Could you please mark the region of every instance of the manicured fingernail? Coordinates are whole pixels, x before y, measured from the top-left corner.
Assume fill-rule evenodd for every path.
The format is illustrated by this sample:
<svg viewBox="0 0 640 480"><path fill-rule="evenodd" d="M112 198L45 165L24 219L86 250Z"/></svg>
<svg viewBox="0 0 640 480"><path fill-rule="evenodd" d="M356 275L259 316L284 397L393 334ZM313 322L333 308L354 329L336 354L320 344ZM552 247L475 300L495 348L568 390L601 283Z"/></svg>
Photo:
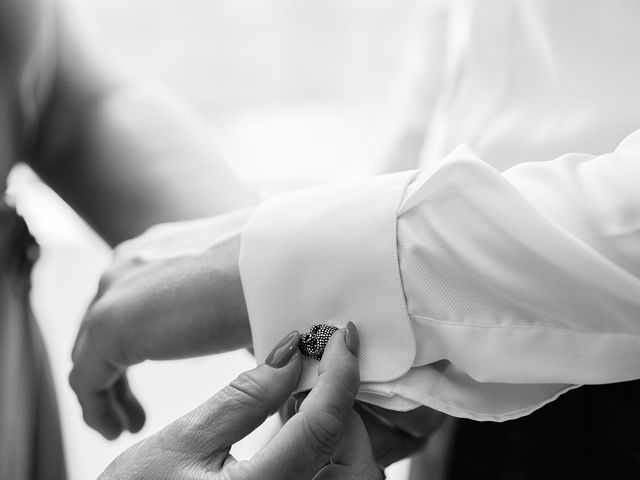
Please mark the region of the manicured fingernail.
<svg viewBox="0 0 640 480"><path fill-rule="evenodd" d="M276 368L284 367L290 360L296 352L299 338L299 334L297 331L293 331L286 336L275 346L266 359L265 363L270 366Z"/></svg>
<svg viewBox="0 0 640 480"><path fill-rule="evenodd" d="M355 356L359 355L358 354L359 348L359 338L357 330L355 326L352 322L348 322L345 329L344 338L345 343L350 352Z"/></svg>

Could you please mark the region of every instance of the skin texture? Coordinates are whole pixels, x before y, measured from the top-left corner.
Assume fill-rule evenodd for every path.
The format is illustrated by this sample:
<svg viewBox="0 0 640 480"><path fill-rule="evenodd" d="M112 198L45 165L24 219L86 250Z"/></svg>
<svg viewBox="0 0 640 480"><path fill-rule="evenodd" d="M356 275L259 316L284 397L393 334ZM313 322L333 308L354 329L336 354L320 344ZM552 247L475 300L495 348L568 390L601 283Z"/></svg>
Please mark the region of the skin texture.
<svg viewBox="0 0 640 480"><path fill-rule="evenodd" d="M0 29L7 37L3 46L10 61L7 71L18 78L27 67L33 70L27 78L41 79L42 91L28 129L24 124L20 156L109 243L113 245L139 234L155 223L219 214L254 203L254 198L231 173L202 123L182 104L153 82L113 55L89 27L89 22L64 0L26 0L19 2L0 0ZM6 85L19 85L22 79L15 78Z"/></svg>
<svg viewBox="0 0 640 480"><path fill-rule="evenodd" d="M0 0L0 78L4 98L12 107L0 111L0 178L3 182L14 160L24 160L111 245L138 235L155 223L216 215L253 204L256 197L246 190L228 169L206 131L195 117L170 95L112 55L87 26L82 16L62 0ZM180 358L250 346L250 335L237 266L238 232L228 232L203 251L150 261L130 256L116 263L105 275L80 330L73 353L74 367L69 380L79 397L87 423L111 439L125 429L137 432L144 423L144 411L130 390L125 368L146 359ZM44 79L46 87L28 115L13 105L13 99L20 98L26 68L36 68L27 78ZM349 415L347 433L361 439L363 431L359 416ZM365 454L350 449L351 440L340 451L345 461ZM334 465L318 478L332 478Z"/></svg>
<svg viewBox="0 0 640 480"><path fill-rule="evenodd" d="M24 160L109 243L113 245L141 233L150 226L159 222L189 219L218 214L252 204L255 199L231 173L203 126L187 109L156 85L113 56L88 27L86 20L63 0L0 0L0 109L0 181L4 181L13 161ZM125 376L111 382L112 391L98 391L95 398L102 400L113 396L122 399L132 418L121 417L134 430L144 422L144 414L129 389ZM102 313L118 294L106 287L111 285L109 272L104 278L99 297L108 289L110 293L92 309L89 317L103 318ZM110 340L120 334L106 327L106 322L96 321L97 330ZM114 350L101 356L109 362L122 351L115 343L109 343ZM239 289L237 281L219 289L220 296ZM155 339L141 335L139 345L143 352ZM125 330L140 323L124 324L120 322L108 324ZM100 402L88 409L103 415ZM165 333L171 334L181 323L177 320ZM87 337L81 331L78 343L83 346ZM243 304L241 295L233 295L239 305ZM135 350L131 350L132 358L142 358ZM85 418L95 417L85 407ZM106 376L114 365L105 365ZM138 308L151 305L143 302ZM237 335L246 335L241 328Z"/></svg>
<svg viewBox="0 0 640 480"><path fill-rule="evenodd" d="M340 330L331 338L321 365L318 381L297 414L250 460L237 462L229 452L232 445L255 429L286 400L294 388L301 371L301 356L295 347L298 337L296 333L288 362L279 368L265 364L243 374L201 406L123 453L102 473L101 480L152 480L174 478L200 480L206 479L325 480L337 479L379 480L383 476L375 464L366 430L359 417L352 409L359 382L357 358L345 345L345 330Z"/></svg>
<svg viewBox="0 0 640 480"><path fill-rule="evenodd" d="M39 43L38 18L52 17L56 33L49 56L53 59L51 85L37 112L38 129L25 150L24 160L60 195L112 245L139 234L155 223L221 214L254 203L255 198L234 178L200 123L181 104L112 55L86 26L80 14L62 3L39 0L12 2L0 0L1 18L11 19L11 25L1 25L12 41L1 43L8 72L19 71ZM251 338L237 265L240 225L246 215L240 214L237 222L231 221L215 232L214 241L199 251L152 259L117 250L115 263L104 275L97 294L84 319L73 352L74 366L69 380L79 399L86 422L108 438L115 438L124 430L137 431L144 425L145 412L130 389L126 375L127 367L148 359L181 358L250 347Z"/></svg>
<svg viewBox="0 0 640 480"><path fill-rule="evenodd" d="M82 405L85 421L107 438L115 438L124 430L135 432L142 428L145 417L143 409L129 388L126 373L128 367L148 359L157 360L215 353L251 346L251 336L237 263L241 230L252 209L246 209L223 216L156 228L140 237L125 243L116 249L115 261L104 277L97 296L86 315L73 352L74 367L69 379ZM423 446L445 416L424 406L404 414L365 404L357 403L356 411L366 426L377 464L385 467L409 455ZM303 397L291 398L284 410L284 420L294 415L296 402L300 407Z"/></svg>
<svg viewBox="0 0 640 480"><path fill-rule="evenodd" d="M255 199L231 173L201 123L186 108L156 85L113 56L88 27L86 20L63 0L0 0L0 50L3 60L0 66L0 176L2 181L12 165L4 160L24 160L109 243L113 245L139 234L153 224L218 214L252 204ZM92 384L80 389L86 420L95 426L97 417L114 418L134 431L144 423L144 413L130 391L126 377L112 374L121 364L112 364L124 350L113 341L107 354L104 347L95 347L97 357L106 361L96 379L109 383L91 396L83 394ZM120 334L117 330L138 331L139 343L130 351L133 364L147 352L153 357L155 339L164 345L182 324L180 316L166 319L166 337L150 337L140 332L141 323L132 318L130 323L119 322L107 323L100 320L110 305L123 306L111 300L121 293L117 288L110 289L115 274L111 270L103 279L98 298L88 316L95 321L84 323L77 342L80 352L98 332L107 340L115 340ZM238 301L229 309L244 308L238 280L233 281L222 261L216 272L196 270L200 294L212 278L223 279L218 294L231 296ZM102 408L113 398L119 399L128 415ZM153 297L134 307L129 296L124 303L133 310L153 306ZM168 268L174 273L195 264L192 257L187 265L177 266L175 262ZM189 354L204 353L200 345L189 344ZM178 342L176 351L166 355L182 356L184 344ZM96 373L95 364L88 360L85 371ZM233 329L236 335L246 337L248 330ZM72 385L77 386L77 378L88 378L72 374ZM197 336L202 325L198 323L193 333ZM28 106L17 101L28 97ZM163 287L172 281L165 275ZM113 428L104 434L113 438ZM83 362L83 354L73 356ZM97 326L86 330L87 323ZM121 262L115 269L126 268Z"/></svg>
<svg viewBox="0 0 640 480"><path fill-rule="evenodd" d="M113 264L103 277L96 297L87 311L73 349L72 357L74 365L69 377L70 384L78 396L86 423L109 439L115 438L124 430L135 432L142 428L145 418L144 411L128 386L126 369L145 360L160 360L216 353L251 346L251 337L236 259L239 251L239 227L250 212L243 211L216 218L196 221L186 230L184 224L174 233L169 226L156 228L145 235L118 247ZM185 231L191 240L198 237L203 239L203 245L184 249L180 243Z"/></svg>
<svg viewBox="0 0 640 480"><path fill-rule="evenodd" d="M424 406L420 407L408 412L399 412L386 409L362 402L357 401L354 405L354 409L363 422L371 442L372 449L376 462L381 469L385 468L396 462L409 456L423 448L432 435L440 428L447 416L442 413ZM290 397L287 402L280 410L280 416L285 423L303 406L308 393L302 393Z"/></svg>
<svg viewBox="0 0 640 480"><path fill-rule="evenodd" d="M158 360L216 353L251 346L251 336L237 263L241 230L252 209L246 209L219 217L158 228L117 248L113 265L103 278L98 294L87 313L73 351L74 367L70 375L70 382L82 405L85 421L107 438L115 438L124 430L135 432L142 428L145 417L143 409L129 388L125 373L128 367L145 360ZM404 414L365 404L358 403L355 409L366 425L377 463L385 467L411 454L423 445L445 416L424 406ZM289 401L284 420L294 414L295 400L302 401L299 397ZM189 238L189 248L185 249L183 238Z"/></svg>

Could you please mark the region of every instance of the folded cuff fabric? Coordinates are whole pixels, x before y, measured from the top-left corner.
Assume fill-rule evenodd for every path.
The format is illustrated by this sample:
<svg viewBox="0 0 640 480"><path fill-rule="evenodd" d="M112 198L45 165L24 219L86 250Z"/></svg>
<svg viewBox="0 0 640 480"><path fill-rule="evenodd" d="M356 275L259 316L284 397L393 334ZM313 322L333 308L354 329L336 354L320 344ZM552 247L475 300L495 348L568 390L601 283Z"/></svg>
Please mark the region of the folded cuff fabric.
<svg viewBox="0 0 640 480"><path fill-rule="evenodd" d="M572 154L547 162L521 164L501 174L465 147L458 148L432 170L406 172L278 195L257 208L243 232L240 265L257 360L262 361L272 346L289 330L307 331L314 324L326 323L340 327L353 320L361 334L361 400L399 411L426 405L454 416L483 420L502 421L528 414L578 384L615 382L640 378L640 188L640 133L636 132L610 154L599 156ZM310 389L317 375L317 361L306 359L299 390Z"/></svg>
<svg viewBox="0 0 640 480"><path fill-rule="evenodd" d="M240 269L251 325L255 355L258 362L263 361L271 348L285 333L292 330L307 331L315 324L327 324L342 327L352 320L359 328L361 347L360 361L362 381L387 382L397 379L409 370L414 362L416 345L404 298L397 257L396 236L397 209L406 186L417 172L404 172L342 185L309 189L277 196L259 207L244 230L240 255ZM299 386L299 390L310 389L317 375L317 361L305 357L304 373Z"/></svg>

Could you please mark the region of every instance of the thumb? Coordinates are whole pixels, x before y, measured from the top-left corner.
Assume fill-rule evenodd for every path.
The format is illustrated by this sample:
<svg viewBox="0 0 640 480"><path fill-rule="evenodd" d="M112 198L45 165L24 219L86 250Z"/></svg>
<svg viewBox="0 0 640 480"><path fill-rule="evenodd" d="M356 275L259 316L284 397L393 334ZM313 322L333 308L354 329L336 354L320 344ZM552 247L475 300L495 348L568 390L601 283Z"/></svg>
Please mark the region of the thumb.
<svg viewBox="0 0 640 480"><path fill-rule="evenodd" d="M313 478L331 458L344 434L359 385L359 376L358 363L355 354L358 342L357 331L350 321L346 328L336 331L331 338L323 354L319 369L319 375L311 391L304 401L298 413L292 417L272 439L250 461L237 464L240 478L253 478L285 480L301 480Z"/></svg>
<svg viewBox="0 0 640 480"><path fill-rule="evenodd" d="M267 359L267 363L241 374L233 381L210 399L188 414L171 424L165 438L171 439L175 449L188 454L198 452L205 457L220 451L227 452L232 445L249 434L265 421L268 416L272 415L294 390L300 375L302 363L297 347L299 335L295 330L281 340Z"/></svg>

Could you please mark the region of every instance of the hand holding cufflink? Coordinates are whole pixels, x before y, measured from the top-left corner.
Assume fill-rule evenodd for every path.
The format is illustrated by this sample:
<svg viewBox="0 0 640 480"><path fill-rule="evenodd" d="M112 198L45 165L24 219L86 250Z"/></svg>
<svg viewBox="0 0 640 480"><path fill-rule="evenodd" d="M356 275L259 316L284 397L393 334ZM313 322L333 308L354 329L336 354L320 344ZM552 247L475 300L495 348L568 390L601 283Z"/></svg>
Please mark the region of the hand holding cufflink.
<svg viewBox="0 0 640 480"><path fill-rule="evenodd" d="M187 480L219 479L232 480L380 480L384 477L375 464L367 432L359 416L352 408L359 383L357 353L359 341L355 326L351 323L344 329L336 329L323 349L317 382L298 411L267 444L251 460L239 462L229 453L232 445L255 429L286 400L295 387L301 373L302 363L299 349L300 335L292 331L273 350L263 365L244 373L198 408L126 451L113 462L101 476L100 480L149 480L159 478L181 478Z"/></svg>
<svg viewBox="0 0 640 480"><path fill-rule="evenodd" d="M422 406L407 412L397 412L362 402L356 402L354 408L364 423L371 441L374 455L378 465L385 467L412 454L423 446L431 435L442 423L446 415L428 407ZM324 324L318 324L311 327L308 333L300 335L299 347L301 354L317 360L321 360L326 347L331 337L339 328ZM297 412L305 399L306 392L292 397L282 409L281 416L285 421Z"/></svg>

